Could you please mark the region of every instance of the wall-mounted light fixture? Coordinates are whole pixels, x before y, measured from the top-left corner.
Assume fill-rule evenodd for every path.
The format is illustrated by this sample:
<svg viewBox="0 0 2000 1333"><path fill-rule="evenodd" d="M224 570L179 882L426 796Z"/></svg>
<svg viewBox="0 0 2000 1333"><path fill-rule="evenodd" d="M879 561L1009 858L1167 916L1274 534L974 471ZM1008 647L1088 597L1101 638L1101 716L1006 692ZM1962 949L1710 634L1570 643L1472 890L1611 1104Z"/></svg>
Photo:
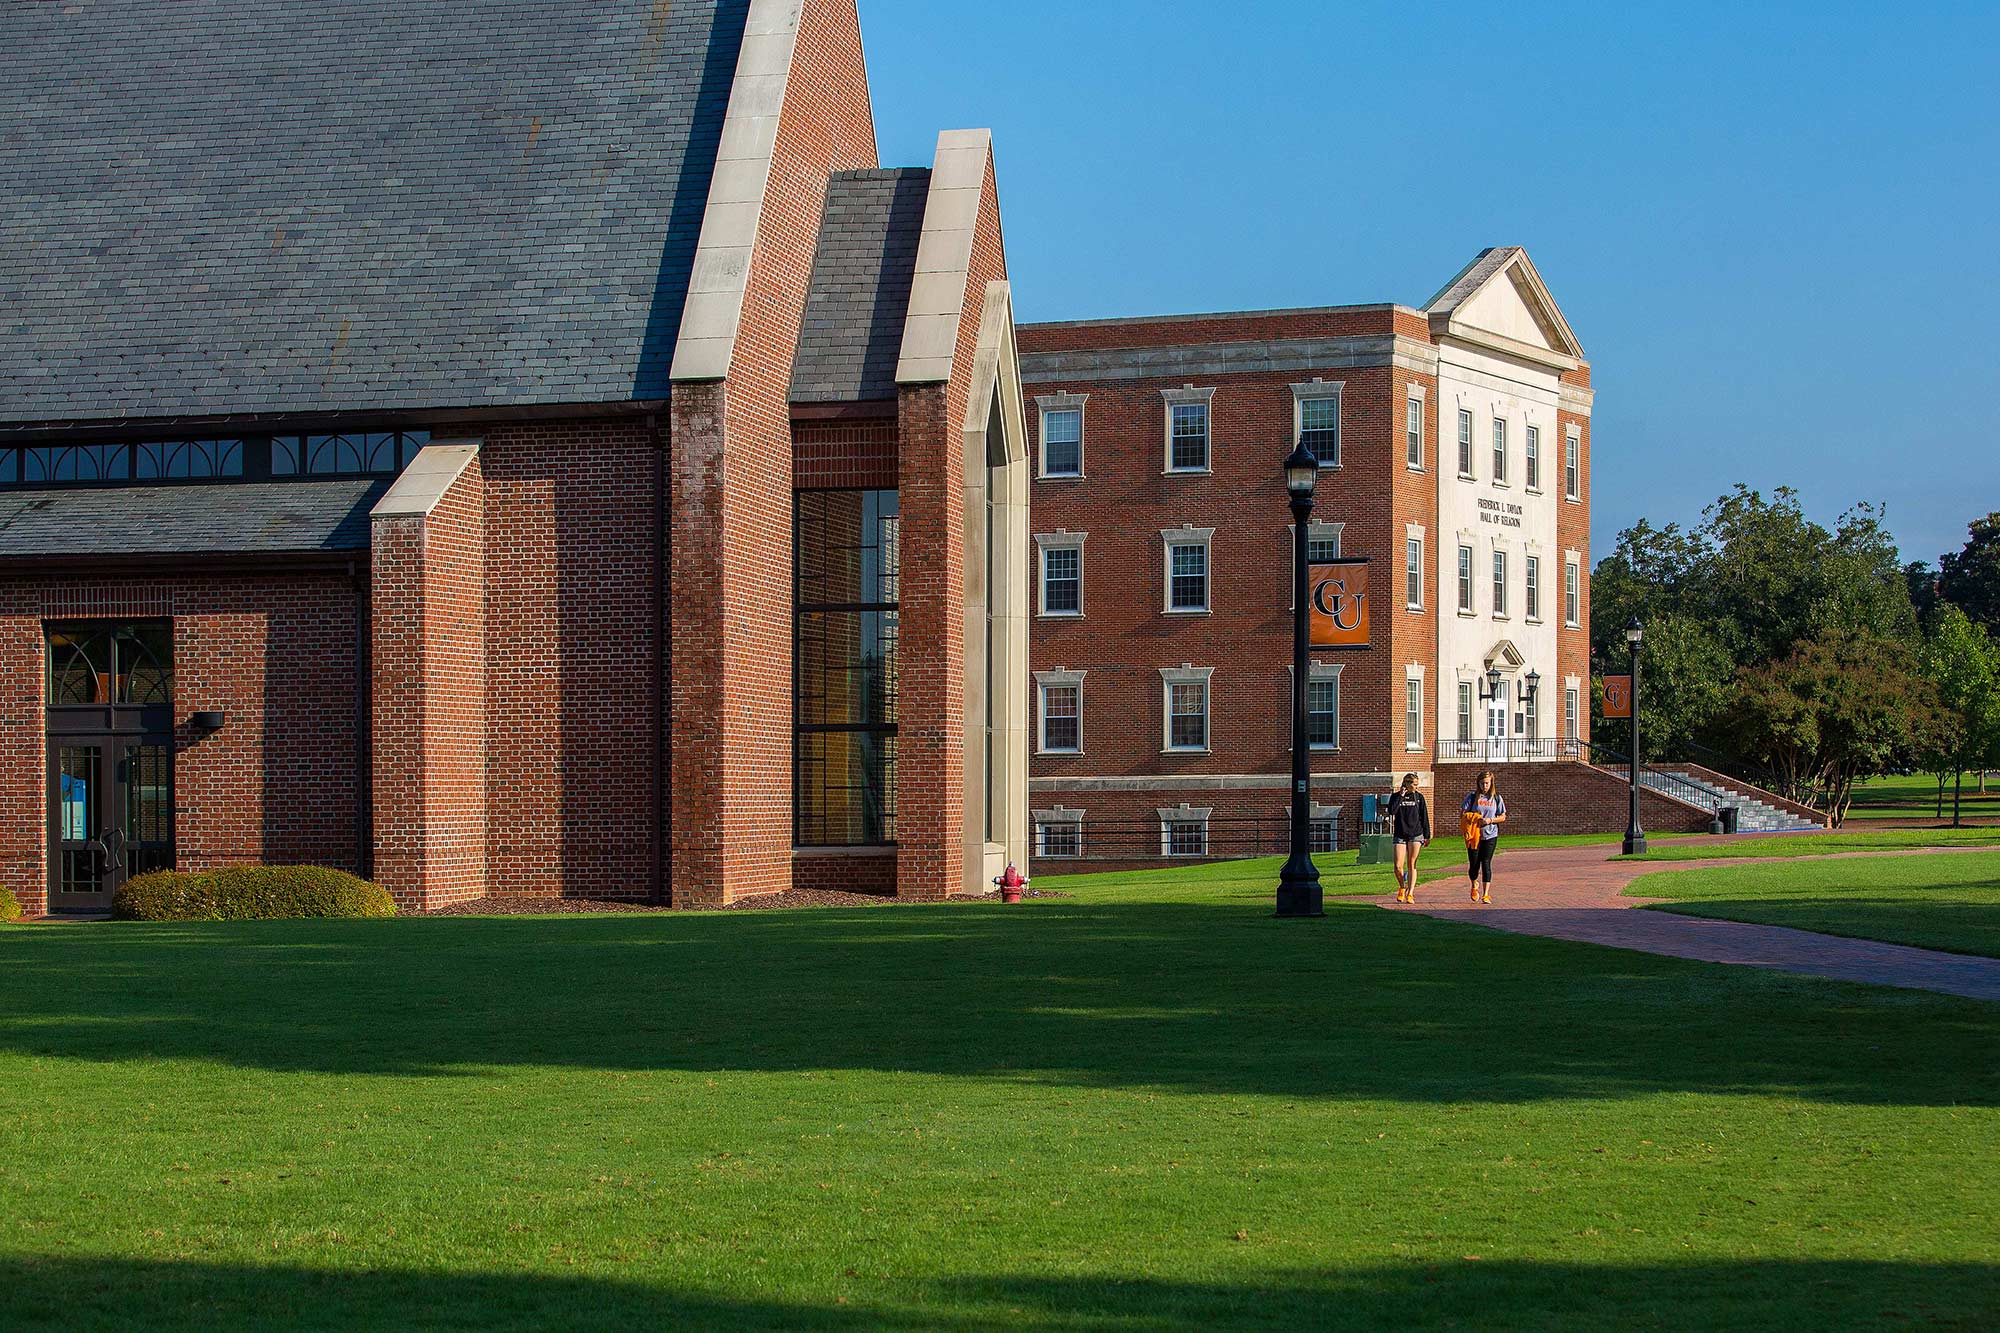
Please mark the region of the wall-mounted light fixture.
<svg viewBox="0 0 2000 1333"><path fill-rule="evenodd" d="M226 721L226 713L220 710L197 711L191 715L190 724L192 729L199 732L213 732L222 729Z"/></svg>

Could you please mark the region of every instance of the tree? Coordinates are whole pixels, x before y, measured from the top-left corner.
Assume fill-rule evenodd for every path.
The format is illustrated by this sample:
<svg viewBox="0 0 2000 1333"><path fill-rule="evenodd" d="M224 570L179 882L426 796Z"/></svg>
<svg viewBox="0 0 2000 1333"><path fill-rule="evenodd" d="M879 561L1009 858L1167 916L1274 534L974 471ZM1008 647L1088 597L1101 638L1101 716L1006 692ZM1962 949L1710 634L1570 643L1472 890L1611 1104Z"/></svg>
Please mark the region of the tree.
<svg viewBox="0 0 2000 1333"><path fill-rule="evenodd" d="M1934 633L1925 640L1921 656L1921 671L1935 690L1940 717L1924 750L1924 768L1939 778L1940 802L1946 781L1953 784L1953 827L1961 825L1962 776L1967 769L1986 767L2000 748L2000 650L1984 626L1973 622L1962 608L1948 603L1940 609Z"/></svg>
<svg viewBox="0 0 2000 1333"><path fill-rule="evenodd" d="M1741 753L1766 767L1783 795L1826 811L1836 825L1845 821L1856 782L1865 777L1907 768L1929 745L1940 714L1935 686L1921 674L1911 646L1893 637L1865 632L1849 634L1827 631L1799 645L1784 659L1739 670L1734 699L1725 717Z"/></svg>
<svg viewBox="0 0 2000 1333"><path fill-rule="evenodd" d="M2000 634L2000 512L1994 512L1969 524L1969 537L1961 551L1943 556L1939 578L1939 595L1959 607L1974 621L1986 627L1990 634Z"/></svg>
<svg viewBox="0 0 2000 1333"><path fill-rule="evenodd" d="M1650 754L1691 758L1699 739L1729 704L1735 665L1726 646L1706 623L1676 611L1646 621L1640 702L1642 740Z"/></svg>

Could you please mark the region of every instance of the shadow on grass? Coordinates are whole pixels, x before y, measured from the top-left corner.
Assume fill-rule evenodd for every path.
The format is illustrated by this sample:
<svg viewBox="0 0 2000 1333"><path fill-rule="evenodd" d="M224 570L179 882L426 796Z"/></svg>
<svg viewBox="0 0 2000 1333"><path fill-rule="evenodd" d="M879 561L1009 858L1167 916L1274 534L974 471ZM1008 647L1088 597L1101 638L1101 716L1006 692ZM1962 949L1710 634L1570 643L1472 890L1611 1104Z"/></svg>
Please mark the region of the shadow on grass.
<svg viewBox="0 0 2000 1333"><path fill-rule="evenodd" d="M9 1328L415 1328L982 1329L1019 1325L1084 1329L1153 1330L1199 1326L1346 1329L1460 1327L1560 1330L1614 1327L1976 1327L2000 1299L2000 1265L1840 1261L1750 1261L1633 1267L1506 1262L1419 1263L1323 1273L1282 1271L1236 1283L1018 1275L917 1281L829 1275L817 1301L756 1300L589 1278L305 1269L67 1258L0 1261L0 1314Z"/></svg>
<svg viewBox="0 0 2000 1333"><path fill-rule="evenodd" d="M2000 1102L2000 1011L1991 1005L1726 969L1494 932L1331 901L1325 922L1275 922L1261 904L1049 902L1022 908L886 908L796 913L18 928L0 933L0 1052L85 1060L200 1059L253 1068L384 1075L464 1074L505 1066L708 1071L882 1070L1092 1086L1433 1102L1625 1097L1661 1091L1769 1093L1845 1103L1990 1105Z"/></svg>

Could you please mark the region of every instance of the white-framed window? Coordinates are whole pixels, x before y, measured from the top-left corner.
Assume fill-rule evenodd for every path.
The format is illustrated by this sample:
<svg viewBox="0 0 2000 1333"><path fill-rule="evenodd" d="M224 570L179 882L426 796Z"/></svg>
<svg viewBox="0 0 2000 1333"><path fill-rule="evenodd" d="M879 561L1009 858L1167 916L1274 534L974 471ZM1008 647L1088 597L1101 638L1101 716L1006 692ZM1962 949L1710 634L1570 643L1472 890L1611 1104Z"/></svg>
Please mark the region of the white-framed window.
<svg viewBox="0 0 2000 1333"><path fill-rule="evenodd" d="M1541 618L1540 594L1539 585L1540 557L1529 553L1525 558L1525 592L1524 613L1528 621L1538 622Z"/></svg>
<svg viewBox="0 0 2000 1333"><path fill-rule="evenodd" d="M1322 468L1337 468L1341 466L1341 384L1316 380L1309 383L1292 385L1295 409L1295 440L1313 454Z"/></svg>
<svg viewBox="0 0 2000 1333"><path fill-rule="evenodd" d="M1171 614L1195 614L1210 610L1210 556L1214 529L1183 528L1162 530L1165 554L1165 587L1164 610Z"/></svg>
<svg viewBox="0 0 2000 1333"><path fill-rule="evenodd" d="M1080 616L1082 612L1082 567L1081 558L1085 533L1060 532L1035 535L1041 561L1039 597L1039 614L1046 616Z"/></svg>
<svg viewBox="0 0 2000 1333"><path fill-rule="evenodd" d="M1580 689L1574 686L1565 688L1564 697L1564 738L1571 741L1579 739L1579 723Z"/></svg>
<svg viewBox="0 0 2000 1333"><path fill-rule="evenodd" d="M1311 821L1309 831L1309 850L1314 854L1328 854L1338 851L1338 822L1335 816L1316 816Z"/></svg>
<svg viewBox="0 0 2000 1333"><path fill-rule="evenodd" d="M1506 485L1508 468L1507 449L1507 423L1504 418L1496 417L1492 419L1492 450L1493 456L1492 479L1495 484Z"/></svg>
<svg viewBox="0 0 2000 1333"><path fill-rule="evenodd" d="M1580 626L1580 563L1576 560L1570 559L1565 561L1564 582L1564 617L1566 625L1573 628Z"/></svg>
<svg viewBox="0 0 2000 1333"><path fill-rule="evenodd" d="M1528 689L1524 686L1520 693L1525 720L1525 734L1530 741L1538 737L1538 691Z"/></svg>
<svg viewBox="0 0 2000 1333"><path fill-rule="evenodd" d="M1076 754L1082 752L1081 713L1084 672L1059 670L1036 673L1040 714L1039 752L1047 754Z"/></svg>
<svg viewBox="0 0 2000 1333"><path fill-rule="evenodd" d="M1474 684L1469 681L1460 681L1457 685L1457 739L1465 743L1474 739L1473 729L1474 721Z"/></svg>
<svg viewBox="0 0 2000 1333"><path fill-rule="evenodd" d="M1163 750L1170 752L1204 752L1210 749L1210 686L1213 668L1201 668L1185 665L1179 668L1160 668L1163 685Z"/></svg>
<svg viewBox="0 0 2000 1333"><path fill-rule="evenodd" d="M1470 409L1461 408L1457 413L1458 472L1461 477L1469 479L1473 477L1474 452L1473 431L1473 414Z"/></svg>
<svg viewBox="0 0 2000 1333"><path fill-rule="evenodd" d="M1308 523L1308 563L1314 564L1335 561L1341 558L1344 524Z"/></svg>
<svg viewBox="0 0 2000 1333"><path fill-rule="evenodd" d="M1341 664L1315 662L1310 663L1307 691L1307 732L1309 749L1330 751L1338 750L1340 743L1340 688Z"/></svg>
<svg viewBox="0 0 2000 1333"><path fill-rule="evenodd" d="M1576 433L1568 433L1565 440L1564 461L1564 495L1568 501L1580 501L1580 436Z"/></svg>
<svg viewBox="0 0 2000 1333"><path fill-rule="evenodd" d="M1507 551L1496 549L1492 554L1492 614L1496 617L1505 617L1507 613Z"/></svg>
<svg viewBox="0 0 2000 1333"><path fill-rule="evenodd" d="M1460 614L1471 614L1474 610L1473 546L1462 544L1457 547L1457 607Z"/></svg>
<svg viewBox="0 0 2000 1333"><path fill-rule="evenodd" d="M1539 426L1528 423L1525 427L1524 449L1525 487L1531 491L1539 491L1541 487L1541 466L1539 440L1540 436Z"/></svg>
<svg viewBox="0 0 2000 1333"><path fill-rule="evenodd" d="M1423 683L1422 676L1413 672L1405 678L1405 716L1406 750L1412 751L1421 750L1423 743Z"/></svg>
<svg viewBox="0 0 2000 1333"><path fill-rule="evenodd" d="M1082 855L1085 811L1058 806L1051 809L1034 811L1035 841L1035 856L1051 858L1076 858Z"/></svg>
<svg viewBox="0 0 2000 1333"><path fill-rule="evenodd" d="M1422 471L1426 465L1426 457L1424 433L1425 399L1419 394L1414 392L1406 399L1406 462L1409 470Z"/></svg>
<svg viewBox="0 0 2000 1333"><path fill-rule="evenodd" d="M1158 809L1161 834L1161 855L1169 857L1201 857L1209 854L1208 827L1211 810L1183 805L1179 807Z"/></svg>
<svg viewBox="0 0 2000 1333"><path fill-rule="evenodd" d="M1164 391L1166 436L1165 443L1165 471L1169 473L1204 473L1211 469L1211 406L1214 390L1190 387Z"/></svg>
<svg viewBox="0 0 2000 1333"><path fill-rule="evenodd" d="M1037 401L1041 409L1041 476L1045 478L1058 477L1079 477L1083 475L1083 439L1085 395L1081 394L1042 395Z"/></svg>
<svg viewBox="0 0 2000 1333"><path fill-rule="evenodd" d="M1421 537L1411 536L1406 539L1406 607L1411 610L1421 610L1423 606L1423 541Z"/></svg>

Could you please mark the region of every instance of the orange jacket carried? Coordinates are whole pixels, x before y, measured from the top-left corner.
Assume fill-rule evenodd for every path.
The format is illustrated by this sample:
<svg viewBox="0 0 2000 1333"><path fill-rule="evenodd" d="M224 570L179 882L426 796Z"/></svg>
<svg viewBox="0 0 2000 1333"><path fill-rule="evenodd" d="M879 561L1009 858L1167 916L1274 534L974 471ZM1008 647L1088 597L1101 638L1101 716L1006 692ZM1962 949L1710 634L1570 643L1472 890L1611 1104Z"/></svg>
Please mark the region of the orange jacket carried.
<svg viewBox="0 0 2000 1333"><path fill-rule="evenodd" d="M1462 829L1465 842L1469 850L1477 848L1481 839L1482 817L1476 810L1464 810L1462 814Z"/></svg>

